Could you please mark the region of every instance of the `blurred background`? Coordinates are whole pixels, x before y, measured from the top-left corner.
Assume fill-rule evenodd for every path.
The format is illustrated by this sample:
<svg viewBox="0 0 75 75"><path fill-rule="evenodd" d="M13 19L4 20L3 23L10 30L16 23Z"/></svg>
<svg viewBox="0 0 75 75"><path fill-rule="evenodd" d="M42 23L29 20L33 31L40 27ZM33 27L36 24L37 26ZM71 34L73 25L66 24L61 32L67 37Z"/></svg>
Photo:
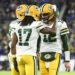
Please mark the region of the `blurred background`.
<svg viewBox="0 0 75 75"><path fill-rule="evenodd" d="M59 19L61 19L67 22L68 28L69 26L70 33L68 37L69 37L69 46L71 53L70 55L71 59L70 64L71 62L71 71L75 71L75 0L0 0L0 71L9 71L10 69L9 63L8 60L8 54L10 49L8 45L8 33L9 25L11 21L16 19L15 12L16 7L21 4L29 4L27 5L35 4L39 6L45 3L49 3L56 4L59 10L60 14ZM64 62L64 54L62 54L61 57L62 60L61 61L59 71L65 71Z"/></svg>

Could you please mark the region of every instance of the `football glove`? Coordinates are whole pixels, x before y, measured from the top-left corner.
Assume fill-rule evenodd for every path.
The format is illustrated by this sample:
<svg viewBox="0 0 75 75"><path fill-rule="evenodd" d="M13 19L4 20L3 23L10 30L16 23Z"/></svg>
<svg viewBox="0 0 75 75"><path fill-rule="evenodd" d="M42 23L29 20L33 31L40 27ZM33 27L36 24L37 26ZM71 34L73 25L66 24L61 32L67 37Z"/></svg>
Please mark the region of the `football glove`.
<svg viewBox="0 0 75 75"><path fill-rule="evenodd" d="M14 61L14 67L17 72L19 72L18 67L17 61Z"/></svg>

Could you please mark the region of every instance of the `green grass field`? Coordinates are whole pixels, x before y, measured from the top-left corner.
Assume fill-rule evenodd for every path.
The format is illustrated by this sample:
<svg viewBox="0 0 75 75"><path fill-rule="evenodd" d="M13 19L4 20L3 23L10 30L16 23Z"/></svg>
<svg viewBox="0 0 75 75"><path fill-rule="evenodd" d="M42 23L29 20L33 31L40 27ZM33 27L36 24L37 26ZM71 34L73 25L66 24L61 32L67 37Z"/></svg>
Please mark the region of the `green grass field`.
<svg viewBox="0 0 75 75"><path fill-rule="evenodd" d="M58 75L75 75L75 72L59 72ZM11 75L11 72L9 71L0 71L0 75ZM40 75L40 72L38 72L38 75Z"/></svg>

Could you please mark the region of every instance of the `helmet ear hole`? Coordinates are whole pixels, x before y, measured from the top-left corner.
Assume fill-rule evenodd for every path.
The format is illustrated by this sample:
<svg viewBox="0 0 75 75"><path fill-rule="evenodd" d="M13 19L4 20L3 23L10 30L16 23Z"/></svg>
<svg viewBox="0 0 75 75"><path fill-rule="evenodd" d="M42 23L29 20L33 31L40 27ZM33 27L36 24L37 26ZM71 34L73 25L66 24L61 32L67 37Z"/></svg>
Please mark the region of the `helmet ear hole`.
<svg viewBox="0 0 75 75"><path fill-rule="evenodd" d="M39 15L36 15L37 18Z"/></svg>

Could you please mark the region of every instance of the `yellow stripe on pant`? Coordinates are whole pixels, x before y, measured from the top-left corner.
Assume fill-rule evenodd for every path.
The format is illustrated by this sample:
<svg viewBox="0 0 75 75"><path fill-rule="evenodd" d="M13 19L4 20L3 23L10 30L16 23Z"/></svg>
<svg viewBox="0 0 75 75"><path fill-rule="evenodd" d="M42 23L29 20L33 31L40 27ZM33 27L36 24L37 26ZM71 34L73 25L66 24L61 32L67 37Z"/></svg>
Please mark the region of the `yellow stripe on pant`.
<svg viewBox="0 0 75 75"><path fill-rule="evenodd" d="M39 64L40 62L40 74L43 75L57 75L57 70L59 65L60 59L60 54L58 53L55 54L55 59L51 61L48 62L44 61L43 62L40 58ZM49 65L49 67L47 69L46 64L47 62Z"/></svg>

